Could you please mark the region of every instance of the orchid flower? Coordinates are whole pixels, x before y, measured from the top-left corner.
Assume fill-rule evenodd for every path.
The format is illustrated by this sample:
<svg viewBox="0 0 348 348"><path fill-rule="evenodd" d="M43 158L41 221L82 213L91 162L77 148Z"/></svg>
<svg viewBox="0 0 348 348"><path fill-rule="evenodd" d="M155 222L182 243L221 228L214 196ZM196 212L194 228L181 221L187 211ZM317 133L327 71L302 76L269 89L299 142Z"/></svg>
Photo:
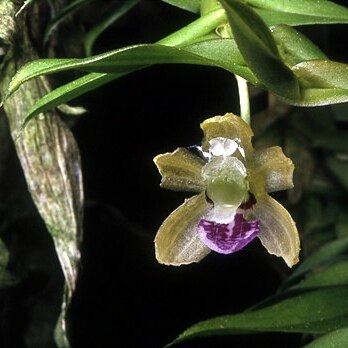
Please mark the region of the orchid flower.
<svg viewBox="0 0 348 348"><path fill-rule="evenodd" d="M169 265L180 265L199 261L209 254L211 250L224 254L233 253L243 248L257 237L269 253L283 258L290 268L299 261L300 242L295 223L286 209L267 193L287 189L294 187L292 181L294 166L291 160L285 156L281 148L276 146L260 150L254 150L251 141L253 134L252 129L239 117L230 113L223 116L218 116L207 119L201 125L204 135L201 146L196 149L197 155L185 148L178 148L174 152L162 154L155 157L154 161L162 177L161 187L178 191L187 191L196 193L170 214L160 227L155 238L156 258L161 263Z"/></svg>

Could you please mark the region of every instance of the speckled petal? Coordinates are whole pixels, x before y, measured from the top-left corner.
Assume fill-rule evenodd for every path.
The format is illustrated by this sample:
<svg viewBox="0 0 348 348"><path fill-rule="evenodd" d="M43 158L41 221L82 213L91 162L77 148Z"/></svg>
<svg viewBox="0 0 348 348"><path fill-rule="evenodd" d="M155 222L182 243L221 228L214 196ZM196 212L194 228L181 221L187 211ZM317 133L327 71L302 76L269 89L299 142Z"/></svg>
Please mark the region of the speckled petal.
<svg viewBox="0 0 348 348"><path fill-rule="evenodd" d="M289 189L293 187L293 178L294 164L289 158L285 156L282 150L279 146L272 147L257 151L254 154L254 172L250 176L251 186L256 186L261 184L261 182L266 182L266 191L271 192Z"/></svg>
<svg viewBox="0 0 348 348"><path fill-rule="evenodd" d="M163 188L179 191L201 192L206 188L201 174L201 170L206 161L193 154L188 150L184 148L177 148L174 152L170 153L161 154L155 157L154 161L162 177L161 186Z"/></svg>
<svg viewBox="0 0 348 348"><path fill-rule="evenodd" d="M291 267L299 261L300 243L298 232L295 223L286 209L278 202L268 195L266 195L263 199L258 201L253 207L251 216L261 221L261 230L258 236L261 242L268 252L277 256L282 257L288 266Z"/></svg>
<svg viewBox="0 0 348 348"><path fill-rule="evenodd" d="M205 192L188 199L174 211L169 216L160 227L158 231L155 239L156 257L158 261L163 264L178 266L184 264L188 264L199 261L209 254L210 250L200 239L198 235L198 224L203 215L207 213L211 206L205 199Z"/></svg>
<svg viewBox="0 0 348 348"><path fill-rule="evenodd" d="M252 129L242 119L242 118L231 113L228 113L223 116L216 116L208 119L201 123L201 127L203 131L204 135L202 143L202 147L204 151L208 151L209 147L209 140L220 137L220 138L239 139L248 159L252 156L252 151L251 139L253 135Z"/></svg>

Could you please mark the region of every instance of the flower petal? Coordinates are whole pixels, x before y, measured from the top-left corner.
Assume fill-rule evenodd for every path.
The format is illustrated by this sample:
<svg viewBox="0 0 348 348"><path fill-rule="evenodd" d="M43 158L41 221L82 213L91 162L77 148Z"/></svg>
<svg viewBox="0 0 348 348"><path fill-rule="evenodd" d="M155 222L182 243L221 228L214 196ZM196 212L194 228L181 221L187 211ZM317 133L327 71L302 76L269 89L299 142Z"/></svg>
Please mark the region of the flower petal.
<svg viewBox="0 0 348 348"><path fill-rule="evenodd" d="M160 227L158 231L155 239L156 257L158 262L169 265L176 265L187 264L199 261L209 254L210 250L200 239L198 235L198 223L212 206L206 201L205 192L188 199L174 211L169 216Z"/></svg>
<svg viewBox="0 0 348 348"><path fill-rule="evenodd" d="M229 223L220 223L203 219L200 222L198 226L198 233L203 243L207 245L211 249L219 253L228 254L238 251L248 244L255 238L256 238L259 232L260 222L258 221L246 221L241 213L237 213L234 217L233 221Z"/></svg>
<svg viewBox="0 0 348 348"><path fill-rule="evenodd" d="M278 202L268 195L267 195L262 199L257 201L257 202L252 209L252 216L261 221L261 230L258 236L261 242L268 252L277 256L282 257L288 266L291 267L299 261L300 243L298 232L295 223L286 209Z"/></svg>
<svg viewBox="0 0 348 348"><path fill-rule="evenodd" d="M177 191L182 191L201 192L206 188L201 174L201 170L206 161L193 154L188 150L184 148L177 148L174 152L170 153L161 154L155 157L154 161L159 171L162 176L161 187Z"/></svg>
<svg viewBox="0 0 348 348"><path fill-rule="evenodd" d="M289 158L285 156L282 150L279 146L272 147L257 151L254 154L254 170L250 176L251 186L255 186L259 185L259 182L266 182L266 191L271 192L289 189L293 187L293 178L294 164Z"/></svg>
<svg viewBox="0 0 348 348"><path fill-rule="evenodd" d="M202 147L204 151L208 151L209 147L209 141L212 139L217 138L240 139L242 146L246 154L247 159L251 158L252 151L251 139L253 135L252 129L242 119L242 118L231 113L228 113L223 116L216 116L208 119L201 123L201 128L203 131L204 135L202 143Z"/></svg>

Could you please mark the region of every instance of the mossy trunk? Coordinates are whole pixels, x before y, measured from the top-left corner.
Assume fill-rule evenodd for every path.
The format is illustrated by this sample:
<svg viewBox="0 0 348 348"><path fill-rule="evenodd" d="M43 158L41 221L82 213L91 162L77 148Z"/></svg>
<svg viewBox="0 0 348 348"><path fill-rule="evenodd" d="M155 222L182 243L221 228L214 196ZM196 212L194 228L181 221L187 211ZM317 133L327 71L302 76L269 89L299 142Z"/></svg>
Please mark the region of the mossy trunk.
<svg viewBox="0 0 348 348"><path fill-rule="evenodd" d="M40 2L36 1L29 5L17 17L15 14L23 4L21 1L0 0L0 45L4 53L1 71L1 95L4 102L4 109L9 122L12 137L25 176L29 191L38 210L53 238L58 256L66 279L66 290L62 305L62 314L57 326L56 337L58 347L69 347L64 316L75 286L78 264L80 255L78 245L81 239L82 229L83 191L80 158L78 147L70 130L61 119L57 111L53 111L42 114L31 121L25 128L21 130L27 111L33 104L50 90L50 84L44 76L26 83L12 96L5 100L8 84L11 78L24 63L40 58L37 49L39 42L38 37L42 31L39 26Z"/></svg>

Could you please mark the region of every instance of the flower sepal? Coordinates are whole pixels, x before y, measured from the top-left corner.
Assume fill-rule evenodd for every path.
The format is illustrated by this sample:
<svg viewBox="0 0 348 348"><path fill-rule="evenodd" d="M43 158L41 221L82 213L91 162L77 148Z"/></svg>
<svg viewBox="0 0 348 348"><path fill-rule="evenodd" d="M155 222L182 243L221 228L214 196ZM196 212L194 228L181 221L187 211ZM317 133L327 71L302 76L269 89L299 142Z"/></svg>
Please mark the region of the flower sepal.
<svg viewBox="0 0 348 348"><path fill-rule="evenodd" d="M292 161L285 156L281 148L277 146L262 150L255 151L251 145L252 130L241 118L232 114L206 119L201 125L204 134L199 157L182 147L173 152L161 155L155 157L155 162L162 176L161 186L169 189L191 191L199 193L188 199L167 218L160 227L155 239L156 257L159 262L170 265L180 265L199 261L213 251L223 254L229 254L242 249L258 237L269 253L283 258L290 268L299 261L300 242L296 225L287 210L267 193L292 188L292 179L294 168Z"/></svg>

